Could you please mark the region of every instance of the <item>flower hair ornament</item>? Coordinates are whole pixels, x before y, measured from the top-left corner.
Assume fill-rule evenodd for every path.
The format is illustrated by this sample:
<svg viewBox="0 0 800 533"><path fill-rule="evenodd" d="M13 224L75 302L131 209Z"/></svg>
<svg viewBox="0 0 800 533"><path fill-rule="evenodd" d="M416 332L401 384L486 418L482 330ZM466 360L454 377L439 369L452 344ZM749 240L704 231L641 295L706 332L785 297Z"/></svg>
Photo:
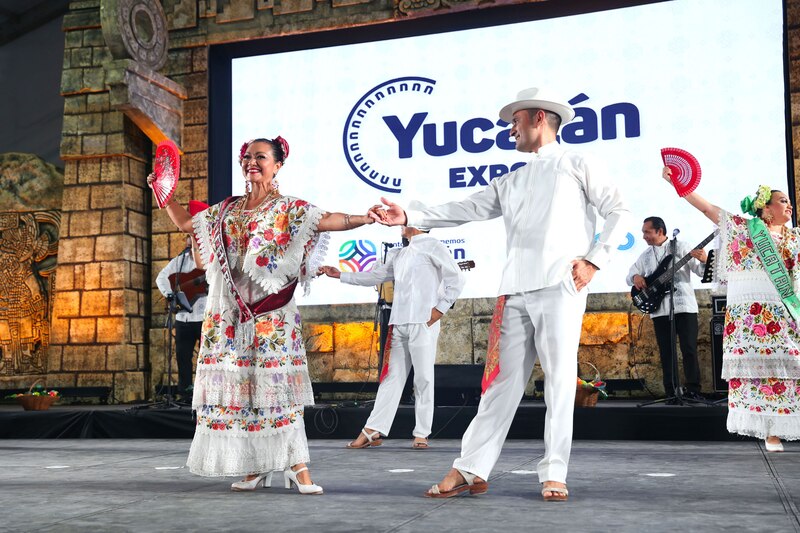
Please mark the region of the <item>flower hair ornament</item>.
<svg viewBox="0 0 800 533"><path fill-rule="evenodd" d="M279 144L283 153L283 162L288 158L290 150L288 142L280 136L275 137L271 142ZM246 153L247 149L256 139L250 139L242 144L240 148L239 157L240 164Z"/></svg>
<svg viewBox="0 0 800 533"><path fill-rule="evenodd" d="M757 211L764 208L766 204L770 201L772 195L771 188L766 185L760 185L757 191L755 197L747 196L741 201L740 206L743 213L753 216L757 216Z"/></svg>
<svg viewBox="0 0 800 533"><path fill-rule="evenodd" d="M283 153L283 159L284 161L288 158L290 151L288 142L281 136L277 136L273 141L277 143L281 146Z"/></svg>
<svg viewBox="0 0 800 533"><path fill-rule="evenodd" d="M243 143L243 144L240 149L239 156L240 165L246 153L247 149L249 146L254 140L255 139L251 139Z"/></svg>

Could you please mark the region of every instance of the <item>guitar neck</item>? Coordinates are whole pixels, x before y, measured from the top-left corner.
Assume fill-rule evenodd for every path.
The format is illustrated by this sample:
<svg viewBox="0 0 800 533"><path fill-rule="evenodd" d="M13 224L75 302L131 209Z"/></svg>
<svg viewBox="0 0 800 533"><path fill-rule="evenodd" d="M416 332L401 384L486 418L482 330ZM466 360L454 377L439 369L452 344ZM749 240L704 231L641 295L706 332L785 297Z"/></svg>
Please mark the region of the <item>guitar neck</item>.
<svg viewBox="0 0 800 533"><path fill-rule="evenodd" d="M468 271L475 267L475 262L471 260L466 260L468 261L462 261L457 263L459 267L462 271Z"/></svg>
<svg viewBox="0 0 800 533"><path fill-rule="evenodd" d="M717 229L706 237L702 242L697 245L694 249L701 249L709 243L718 234L719 230ZM673 269L668 269L656 280L658 284L663 284L669 281L672 277ZM674 271L677 272L692 258L690 253L682 257L679 261L675 262Z"/></svg>

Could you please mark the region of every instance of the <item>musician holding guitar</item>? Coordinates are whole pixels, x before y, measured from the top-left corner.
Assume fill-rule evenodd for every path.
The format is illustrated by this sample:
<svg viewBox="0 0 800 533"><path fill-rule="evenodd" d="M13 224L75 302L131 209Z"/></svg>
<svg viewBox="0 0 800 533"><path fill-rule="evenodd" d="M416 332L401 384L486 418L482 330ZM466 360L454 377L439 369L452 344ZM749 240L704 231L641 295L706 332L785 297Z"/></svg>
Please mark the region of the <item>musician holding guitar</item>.
<svg viewBox="0 0 800 533"><path fill-rule="evenodd" d="M673 373L671 329L669 319L670 308L669 299L663 296L669 293L670 281L675 285L673 298L675 327L683 359L686 392L682 396L695 399L700 399L700 371L697 354L698 318L698 307L690 278L692 272L703 277L707 255L702 248L708 241L701 243L701 247L694 247L676 239L676 272L673 280L668 269L671 262L669 241L665 222L660 217L652 216L645 219L642 228L643 239L649 246L630 268L626 282L633 286L634 302L640 310L651 313L662 365L664 390L669 397L675 390L676 384ZM645 296L650 300L645 302Z"/></svg>
<svg viewBox="0 0 800 533"><path fill-rule="evenodd" d="M174 317L176 356L178 371L178 393L184 401L191 397L190 388L192 384L192 361L195 347L201 336L201 329L206 302L208 285L205 280L205 271L196 267L192 246L193 238L187 235L186 240L186 247L179 255L174 258L161 270L156 279L156 284L158 288L168 301L178 292L183 292L192 307L191 312L184 310L179 310Z"/></svg>
<svg viewBox="0 0 800 533"><path fill-rule="evenodd" d="M370 272L340 272L338 268L331 266L320 266L320 273L352 285L372 286L394 279L394 295L389 323L390 327L383 367L379 376L380 382L373 410L360 435L346 446L351 449L361 449L380 445L391 429L407 378L413 364L414 372L415 404L416 423L413 432L412 449L427 449L434 409L434 369L440 325L439 319L450 309L463 289L465 282L460 265L454 260L446 247L437 239L427 234L428 228L403 226L401 233L406 246L390 250L384 263L376 265Z"/></svg>

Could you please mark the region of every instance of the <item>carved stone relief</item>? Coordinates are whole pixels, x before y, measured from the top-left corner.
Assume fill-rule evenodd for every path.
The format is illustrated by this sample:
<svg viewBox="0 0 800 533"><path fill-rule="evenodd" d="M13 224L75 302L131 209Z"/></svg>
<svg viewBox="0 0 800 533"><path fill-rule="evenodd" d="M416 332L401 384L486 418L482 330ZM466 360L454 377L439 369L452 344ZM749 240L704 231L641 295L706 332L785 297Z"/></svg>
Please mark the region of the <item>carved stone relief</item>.
<svg viewBox="0 0 800 533"><path fill-rule="evenodd" d="M14 375L42 373L46 372L46 351L50 337L49 323L52 310L52 296L54 292L54 278L60 222L60 211L43 211L30 213L14 212L0 213L0 375Z"/></svg>
<svg viewBox="0 0 800 533"><path fill-rule="evenodd" d="M167 59L168 38L167 21L161 4L156 0L101 0L101 17L102 33L114 59L133 59L144 66L157 70L164 66Z"/></svg>

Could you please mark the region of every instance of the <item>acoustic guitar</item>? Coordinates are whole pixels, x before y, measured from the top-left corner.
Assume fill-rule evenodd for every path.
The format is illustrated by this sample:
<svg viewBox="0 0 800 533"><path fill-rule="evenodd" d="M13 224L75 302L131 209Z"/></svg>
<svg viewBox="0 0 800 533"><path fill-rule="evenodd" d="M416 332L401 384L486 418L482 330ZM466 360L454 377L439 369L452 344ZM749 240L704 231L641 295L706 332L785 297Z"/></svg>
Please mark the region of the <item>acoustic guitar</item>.
<svg viewBox="0 0 800 533"><path fill-rule="evenodd" d="M634 306L644 313L653 313L659 306L664 297L670 292L673 273L671 266L672 254L667 254L661 261L653 273L644 277L646 282L646 288L640 291L634 287L631 288L631 294ZM691 254L687 254L679 260L675 262L674 272L678 272L691 258ZM708 236L693 249L701 249L711 241L718 234L719 230L717 229Z"/></svg>
<svg viewBox="0 0 800 533"><path fill-rule="evenodd" d="M393 295L394 281L388 281L378 285L379 296L379 300L387 304L391 304L393 301ZM475 262L471 260L458 262L459 268L463 271L468 271L475 267Z"/></svg>
<svg viewBox="0 0 800 533"><path fill-rule="evenodd" d="M208 292L208 285L206 281L206 274L205 270L199 269L195 269L185 273L174 273L168 276L171 288L173 292L183 292L192 305L202 296L206 296ZM180 281L180 286L175 286L178 278Z"/></svg>

